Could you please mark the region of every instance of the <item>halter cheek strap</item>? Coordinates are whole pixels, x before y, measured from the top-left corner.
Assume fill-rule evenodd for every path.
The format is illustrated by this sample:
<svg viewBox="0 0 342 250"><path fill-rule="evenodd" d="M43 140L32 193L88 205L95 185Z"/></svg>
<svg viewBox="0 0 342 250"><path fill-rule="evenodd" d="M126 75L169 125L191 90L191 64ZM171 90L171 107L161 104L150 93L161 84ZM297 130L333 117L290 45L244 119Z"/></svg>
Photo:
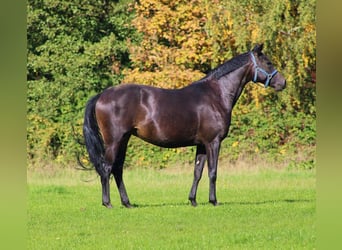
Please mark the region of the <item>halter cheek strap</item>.
<svg viewBox="0 0 342 250"><path fill-rule="evenodd" d="M278 72L279 71L275 70L271 73L270 74L265 71L265 70L261 68L257 65L255 57L253 53L254 52L250 52L251 57L254 67L254 76L253 81L254 83L258 81L257 80L258 71L262 73L266 76L266 80L264 85L266 89L268 87L271 80Z"/></svg>

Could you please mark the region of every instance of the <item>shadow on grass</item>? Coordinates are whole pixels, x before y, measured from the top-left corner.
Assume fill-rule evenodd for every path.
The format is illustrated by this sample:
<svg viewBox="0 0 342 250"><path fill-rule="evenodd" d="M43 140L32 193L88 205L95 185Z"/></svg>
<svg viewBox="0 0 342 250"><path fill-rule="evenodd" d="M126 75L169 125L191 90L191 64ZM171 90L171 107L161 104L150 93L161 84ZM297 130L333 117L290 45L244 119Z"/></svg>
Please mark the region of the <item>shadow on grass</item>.
<svg viewBox="0 0 342 250"><path fill-rule="evenodd" d="M224 206L241 205L259 205L279 203L308 203L315 202L315 200L313 199L284 199L280 200L275 200L255 201L241 201L223 202L219 202L217 206L220 207ZM158 207L172 207L187 206L191 207L191 203L189 202L182 202L178 203L170 203L150 204L132 204L133 208L139 208ZM202 206L214 206L208 202L207 203L203 202L202 203L198 203L197 207Z"/></svg>

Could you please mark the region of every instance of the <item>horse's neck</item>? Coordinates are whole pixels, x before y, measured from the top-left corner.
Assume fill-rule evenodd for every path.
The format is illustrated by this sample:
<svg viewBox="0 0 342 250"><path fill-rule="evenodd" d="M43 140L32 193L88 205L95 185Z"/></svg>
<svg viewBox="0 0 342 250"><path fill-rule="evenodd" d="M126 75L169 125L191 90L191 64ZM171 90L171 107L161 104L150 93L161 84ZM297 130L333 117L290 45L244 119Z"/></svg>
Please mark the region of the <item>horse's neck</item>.
<svg viewBox="0 0 342 250"><path fill-rule="evenodd" d="M221 94L222 95L225 108L226 109L227 109L229 113L233 108L235 104L240 96L247 82L251 81L250 72L250 68L248 64L246 64L246 65L220 78L217 82L220 88Z"/></svg>

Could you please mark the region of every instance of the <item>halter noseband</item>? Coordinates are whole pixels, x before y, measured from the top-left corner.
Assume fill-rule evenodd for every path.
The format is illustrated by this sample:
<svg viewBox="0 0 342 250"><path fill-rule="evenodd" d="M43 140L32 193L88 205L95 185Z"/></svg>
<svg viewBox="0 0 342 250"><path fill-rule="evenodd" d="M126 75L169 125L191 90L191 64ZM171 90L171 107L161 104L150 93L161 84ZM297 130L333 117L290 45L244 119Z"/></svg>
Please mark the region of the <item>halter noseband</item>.
<svg viewBox="0 0 342 250"><path fill-rule="evenodd" d="M268 73L263 69L261 68L257 65L255 57L253 53L254 52L250 52L252 61L254 65L254 76L253 81L254 83L257 82L257 78L258 72L259 71L265 75L267 79L266 80L265 85L264 83L265 88L267 88L271 80L278 72L279 71L275 70L270 74Z"/></svg>

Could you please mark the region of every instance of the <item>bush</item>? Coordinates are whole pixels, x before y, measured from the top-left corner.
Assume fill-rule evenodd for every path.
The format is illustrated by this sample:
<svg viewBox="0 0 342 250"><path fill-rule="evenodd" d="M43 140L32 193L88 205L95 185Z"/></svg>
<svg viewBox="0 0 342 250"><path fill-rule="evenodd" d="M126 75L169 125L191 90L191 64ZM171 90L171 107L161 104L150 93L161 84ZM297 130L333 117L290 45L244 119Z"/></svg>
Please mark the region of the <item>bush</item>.
<svg viewBox="0 0 342 250"><path fill-rule="evenodd" d="M314 162L316 128L315 123L315 84L316 41L315 12L316 0L279 1L245 0L241 1L199 0L183 1L146 0L136 1L125 0L113 1L87 1L29 0L27 20L28 61L27 66L28 105L27 148L28 162L32 165L40 161L48 161L65 165L75 161L75 153L79 151L85 156L85 150L76 143L73 128L77 136L81 136L84 109L87 101L91 96L109 86L132 81L167 88L179 88L201 78L207 71L240 53L245 52L256 43L264 42L266 52L275 65L287 78L287 89L280 94L249 83L235 108L229 136L222 146L221 155L233 162L242 157L259 155L274 161L292 161L299 165L303 162ZM194 148L163 150L132 138L127 156L127 166L141 165L162 168L176 161L193 161Z"/></svg>
<svg viewBox="0 0 342 250"><path fill-rule="evenodd" d="M139 38L134 28L129 25L133 13L128 11L129 7L126 1L101 1L89 0L83 1L31 0L28 3L28 21L27 25L28 51L27 77L28 81L28 108L27 147L29 164L40 160L44 160L65 164L75 160L74 154L79 146L75 141L73 133L73 126L79 136L81 132L84 108L89 97L101 91L106 87L119 84L123 77L121 70L130 65L127 43L128 38L132 43Z"/></svg>

